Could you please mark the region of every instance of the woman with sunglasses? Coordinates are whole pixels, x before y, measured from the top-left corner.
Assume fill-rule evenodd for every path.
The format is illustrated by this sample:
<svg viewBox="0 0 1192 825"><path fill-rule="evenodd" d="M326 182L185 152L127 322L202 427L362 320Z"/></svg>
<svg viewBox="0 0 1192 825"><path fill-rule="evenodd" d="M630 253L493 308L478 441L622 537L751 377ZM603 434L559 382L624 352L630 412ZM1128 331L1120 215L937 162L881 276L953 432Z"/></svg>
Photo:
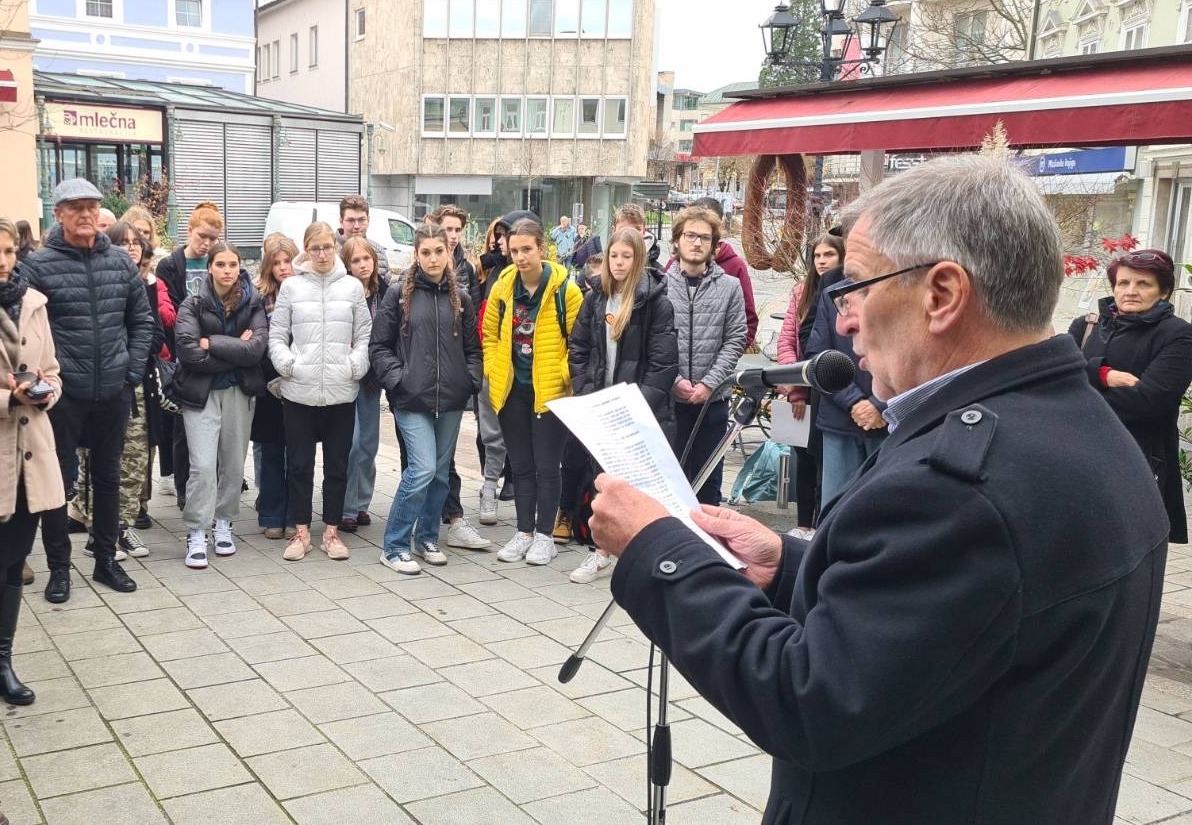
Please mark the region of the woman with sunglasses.
<svg viewBox="0 0 1192 825"><path fill-rule="evenodd" d="M1087 359L1087 372L1091 383L1109 403L1149 460L1164 499L1171 526L1170 542L1187 543L1188 535L1179 462L1178 419L1182 397L1192 379L1192 326L1176 315L1170 299L1175 287L1174 265L1170 256L1156 249L1129 252L1111 261L1106 272L1113 294L1100 299L1097 312L1074 320L1069 330Z"/></svg>

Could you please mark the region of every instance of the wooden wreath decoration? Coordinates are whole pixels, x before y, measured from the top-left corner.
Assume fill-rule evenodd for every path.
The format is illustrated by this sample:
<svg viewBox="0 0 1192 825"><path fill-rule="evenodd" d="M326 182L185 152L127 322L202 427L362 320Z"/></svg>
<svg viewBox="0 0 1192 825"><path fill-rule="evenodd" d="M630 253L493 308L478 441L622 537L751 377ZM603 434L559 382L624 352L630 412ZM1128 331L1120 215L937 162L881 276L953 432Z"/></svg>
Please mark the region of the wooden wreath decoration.
<svg viewBox="0 0 1192 825"><path fill-rule="evenodd" d="M793 272L801 257L803 241L807 183L805 165L801 154L759 155L751 169L747 189L742 228L742 246L747 261L753 269ZM771 252L768 248L762 225L766 214L765 194L776 167L781 170L786 189L785 200L785 217L781 227L777 247Z"/></svg>

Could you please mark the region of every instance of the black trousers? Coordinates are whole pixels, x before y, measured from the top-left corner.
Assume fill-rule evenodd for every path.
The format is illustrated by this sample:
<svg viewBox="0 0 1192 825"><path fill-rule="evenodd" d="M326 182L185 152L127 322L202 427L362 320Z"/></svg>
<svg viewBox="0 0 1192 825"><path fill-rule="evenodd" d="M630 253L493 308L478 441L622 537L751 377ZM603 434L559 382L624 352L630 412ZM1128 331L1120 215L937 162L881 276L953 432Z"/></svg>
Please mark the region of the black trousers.
<svg viewBox="0 0 1192 825"><path fill-rule="evenodd" d="M323 523L336 527L341 523L347 483L348 462L355 425L355 403L316 407L283 400L288 484L287 524L310 525L312 521L314 473L317 443L323 444Z"/></svg>
<svg viewBox="0 0 1192 825"><path fill-rule="evenodd" d="M553 413L547 412L540 415L534 412L534 393L532 389L516 382L498 416L514 477L515 505L518 531L524 533L538 532L549 536L553 530L560 497L560 463L566 429Z"/></svg>
<svg viewBox="0 0 1192 825"><path fill-rule="evenodd" d="M24 482L19 480L14 514L6 521L0 522L0 567L4 572L0 573L0 584L20 587L23 564L31 551L42 513L29 513Z"/></svg>
<svg viewBox="0 0 1192 825"><path fill-rule="evenodd" d="M177 497L180 501L185 500L190 468L189 457L189 448L181 416L179 415L174 419L172 433L172 458L173 480Z"/></svg>
<svg viewBox="0 0 1192 825"><path fill-rule="evenodd" d="M693 479L712 455L727 429L729 404L727 399L711 402L694 440L683 469L689 480ZM677 433L675 444L676 453L680 456L692 433L702 405L675 402ZM721 491L723 475L723 458L717 464L711 475L696 493L698 501L704 504L717 505L721 504Z"/></svg>
<svg viewBox="0 0 1192 825"><path fill-rule="evenodd" d="M126 426L132 403L132 389L125 386L117 395L99 402L63 396L48 413L55 438L57 456L64 486L68 483L76 461L76 450L82 440L90 447L89 467L92 492L92 531L95 557L101 558L114 556L119 535L119 497L120 465ZM42 535L48 566L52 569L70 567L71 545L67 522L67 507L62 507L42 514Z"/></svg>

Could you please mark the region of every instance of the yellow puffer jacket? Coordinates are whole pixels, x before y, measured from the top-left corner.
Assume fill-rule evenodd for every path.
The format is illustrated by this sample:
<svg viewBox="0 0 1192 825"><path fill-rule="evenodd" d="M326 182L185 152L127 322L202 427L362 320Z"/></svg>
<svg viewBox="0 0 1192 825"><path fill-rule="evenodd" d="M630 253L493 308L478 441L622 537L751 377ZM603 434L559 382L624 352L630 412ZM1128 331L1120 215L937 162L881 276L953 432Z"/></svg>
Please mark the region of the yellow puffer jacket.
<svg viewBox="0 0 1192 825"><path fill-rule="evenodd" d="M564 288L565 326L569 336L582 303L582 294L577 285L568 278L566 270L555 262L543 261L549 272L542 296L534 334L532 373L532 382L535 395L535 413L547 412L546 402L571 394L567 341L560 332L557 292ZM513 290L517 275L517 266L511 265L503 270L491 290L484 313L483 332L484 373L489 385L490 398L494 409L499 412L510 394L514 380L512 349Z"/></svg>

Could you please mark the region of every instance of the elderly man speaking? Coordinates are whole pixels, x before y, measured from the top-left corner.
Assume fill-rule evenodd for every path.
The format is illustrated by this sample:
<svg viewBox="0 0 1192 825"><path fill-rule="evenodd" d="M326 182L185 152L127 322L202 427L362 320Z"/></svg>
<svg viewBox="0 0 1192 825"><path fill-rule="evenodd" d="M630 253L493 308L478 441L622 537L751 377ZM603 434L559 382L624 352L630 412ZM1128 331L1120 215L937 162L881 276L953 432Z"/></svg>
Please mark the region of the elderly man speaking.
<svg viewBox="0 0 1192 825"><path fill-rule="evenodd" d="M1051 317L1063 276L1059 230L1031 181L1004 163L981 156L935 159L862 195L847 218L846 279L835 288L839 330L851 335L877 395L888 402L889 439L836 499L825 504L820 528L810 543L778 535L739 513L707 506L694 518L748 565L741 573L730 568L657 503L617 479L600 476L591 525L597 545L621 558L611 581L615 598L694 686L775 760L765 822L844 825L951 823L1111 823L1158 615L1166 552L1167 519L1151 470L1131 438L1090 385L1073 338L1052 336Z"/></svg>

